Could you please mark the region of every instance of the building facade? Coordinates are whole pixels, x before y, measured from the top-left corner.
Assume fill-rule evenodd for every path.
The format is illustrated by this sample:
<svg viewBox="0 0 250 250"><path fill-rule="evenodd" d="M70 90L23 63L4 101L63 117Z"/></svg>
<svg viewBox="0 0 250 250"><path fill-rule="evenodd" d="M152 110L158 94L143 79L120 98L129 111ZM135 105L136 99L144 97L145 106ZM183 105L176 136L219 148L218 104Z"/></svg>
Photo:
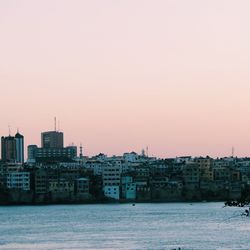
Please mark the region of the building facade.
<svg viewBox="0 0 250 250"><path fill-rule="evenodd" d="M44 148L63 148L64 146L63 138L63 134L62 132L54 131L50 131L48 132L43 132L41 135L41 147Z"/></svg>
<svg viewBox="0 0 250 250"><path fill-rule="evenodd" d="M3 162L10 162L23 163L24 161L24 138L20 133L16 133L16 135L14 136L10 136L10 135L6 137L2 136L1 139L1 157Z"/></svg>

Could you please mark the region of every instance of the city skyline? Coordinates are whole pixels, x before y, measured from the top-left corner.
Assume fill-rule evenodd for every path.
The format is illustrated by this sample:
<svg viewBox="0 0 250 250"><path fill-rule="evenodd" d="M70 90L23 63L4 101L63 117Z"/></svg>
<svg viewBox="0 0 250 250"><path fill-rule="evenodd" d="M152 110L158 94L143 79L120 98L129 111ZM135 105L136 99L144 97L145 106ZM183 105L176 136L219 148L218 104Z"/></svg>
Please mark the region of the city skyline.
<svg viewBox="0 0 250 250"><path fill-rule="evenodd" d="M32 152L34 147L42 149L42 148L47 149L74 148L76 149L75 156L82 157L83 147L82 143L79 145L77 145L73 142L70 144L63 146L64 136L64 132L58 129L57 125L61 122L56 123L56 116L54 119L54 130L44 131L40 131L40 143L36 143L24 144L24 136L19 133L19 128L14 136L12 136L10 126L8 126L9 131L9 135L0 135L3 139L7 138L14 139L22 138L22 144L18 146L19 150L23 154L21 162L28 160L29 156L29 147L32 147ZM93 157L98 155L103 154L107 156L116 156L123 155L129 153L135 153L139 155L145 155L149 157L155 157L159 159L165 159L172 158L174 157L167 156L151 155L149 152L149 146L144 146L139 151L133 150L121 152L120 154L115 155L108 152L100 151L93 155L84 154L84 156L89 157ZM214 157L208 154L204 155L189 155L176 155L175 158L184 157ZM235 153L235 147L232 147L229 155L225 155L217 158L230 157L239 157ZM17 153L17 159L20 159L20 153ZM23 155L25 151L25 156ZM248 157L250 156L245 156Z"/></svg>
<svg viewBox="0 0 250 250"><path fill-rule="evenodd" d="M0 136L8 135L8 124L13 135L19 127L21 133L25 136L25 150L28 144L39 144L41 131L51 131L54 127L52 119L55 115L60 121L60 129L65 135L65 146L73 142L78 146L82 143L85 155L95 155L101 152L111 155L119 155L124 152L139 151L148 146L150 155L162 157L173 157L183 155L221 157L230 155L234 146L237 157L250 156L250 108L248 94L250 90L250 76L248 67L250 60L248 25L250 18L248 13L250 2L229 0L207 1L194 0L188 1L111 1L69 1L48 1L36 2L28 0L24 2L12 1L1 1L0 6L1 57L0 64L0 99L1 111Z"/></svg>

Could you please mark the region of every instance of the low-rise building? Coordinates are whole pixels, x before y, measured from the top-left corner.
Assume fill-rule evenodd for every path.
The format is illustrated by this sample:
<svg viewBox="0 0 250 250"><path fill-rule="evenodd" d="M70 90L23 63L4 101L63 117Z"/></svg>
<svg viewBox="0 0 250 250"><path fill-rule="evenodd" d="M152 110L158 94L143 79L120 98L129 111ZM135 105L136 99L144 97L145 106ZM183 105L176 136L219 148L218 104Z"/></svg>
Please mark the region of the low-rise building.
<svg viewBox="0 0 250 250"><path fill-rule="evenodd" d="M7 188L12 189L18 189L26 191L29 191L30 189L30 173L28 172L22 171L24 172L11 172L7 173Z"/></svg>

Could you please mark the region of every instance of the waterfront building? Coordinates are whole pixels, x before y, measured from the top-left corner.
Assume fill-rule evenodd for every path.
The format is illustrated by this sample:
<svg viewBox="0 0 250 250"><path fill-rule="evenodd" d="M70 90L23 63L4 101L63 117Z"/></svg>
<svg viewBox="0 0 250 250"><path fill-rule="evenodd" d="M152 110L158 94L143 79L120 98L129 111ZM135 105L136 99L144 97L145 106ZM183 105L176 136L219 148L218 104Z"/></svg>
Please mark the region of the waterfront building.
<svg viewBox="0 0 250 250"><path fill-rule="evenodd" d="M29 191L30 189L30 173L25 171L20 171L22 172L15 171L17 172L8 172L7 175L7 188L12 189L20 189L25 191Z"/></svg>
<svg viewBox="0 0 250 250"><path fill-rule="evenodd" d="M47 171L44 169L37 169L35 172L34 176L35 188L35 193L38 194L44 194L48 193L48 177L49 171Z"/></svg>
<svg viewBox="0 0 250 250"><path fill-rule="evenodd" d="M62 178L61 178L56 181L53 181L49 182L49 191L51 196L51 200L54 202L61 202L68 201L72 201L74 197L74 182L71 182L66 180Z"/></svg>
<svg viewBox="0 0 250 250"><path fill-rule="evenodd" d="M120 185L121 179L122 165L120 160L113 160L109 162L108 163L103 170L103 176L102 174L103 183L103 187L104 195L107 197L115 199L120 199Z"/></svg>
<svg viewBox="0 0 250 250"><path fill-rule="evenodd" d="M89 194L89 178L85 178L81 177L83 178L79 178L75 180L75 185L76 193L79 194Z"/></svg>
<svg viewBox="0 0 250 250"><path fill-rule="evenodd" d="M126 200L135 200L136 198L136 183L133 182L133 180L132 176L122 176L122 198Z"/></svg>

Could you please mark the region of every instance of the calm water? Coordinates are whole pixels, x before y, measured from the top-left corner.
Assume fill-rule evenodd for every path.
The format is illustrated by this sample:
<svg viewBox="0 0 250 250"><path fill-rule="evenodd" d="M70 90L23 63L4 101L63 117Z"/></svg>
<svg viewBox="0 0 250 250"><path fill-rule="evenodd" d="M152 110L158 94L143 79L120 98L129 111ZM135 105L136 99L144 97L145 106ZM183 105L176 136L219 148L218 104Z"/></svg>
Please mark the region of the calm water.
<svg viewBox="0 0 250 250"><path fill-rule="evenodd" d="M250 218L242 217L240 215L242 208L222 208L223 203L169 203L167 204L137 204L133 206L129 204L87 205L30 206L0 207L0 249L82 249L172 249L180 247L182 249L250 249Z"/></svg>

